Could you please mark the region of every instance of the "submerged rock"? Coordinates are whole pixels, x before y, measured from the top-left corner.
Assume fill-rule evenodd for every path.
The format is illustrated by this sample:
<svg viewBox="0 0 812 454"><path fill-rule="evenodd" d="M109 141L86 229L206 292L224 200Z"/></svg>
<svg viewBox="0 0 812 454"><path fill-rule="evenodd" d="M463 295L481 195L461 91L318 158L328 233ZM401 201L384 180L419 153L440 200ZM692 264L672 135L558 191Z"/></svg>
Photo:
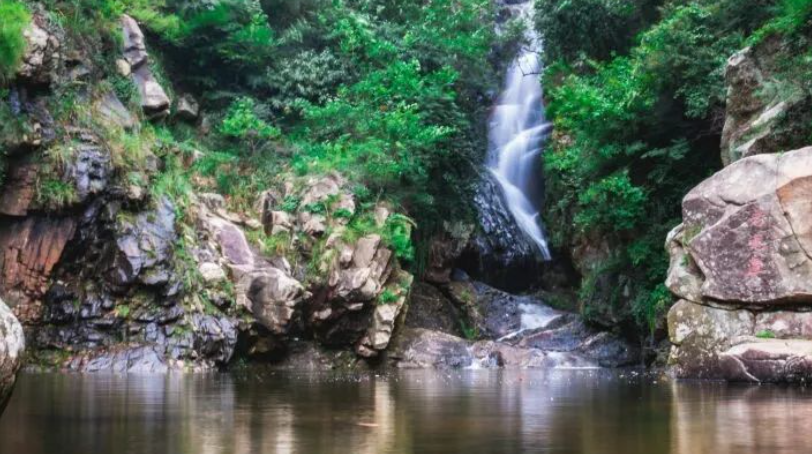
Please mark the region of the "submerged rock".
<svg viewBox="0 0 812 454"><path fill-rule="evenodd" d="M21 366L23 353L25 348L25 344L22 327L14 315L1 299L0 302L0 416L1 416L10 396L16 380L16 375Z"/></svg>

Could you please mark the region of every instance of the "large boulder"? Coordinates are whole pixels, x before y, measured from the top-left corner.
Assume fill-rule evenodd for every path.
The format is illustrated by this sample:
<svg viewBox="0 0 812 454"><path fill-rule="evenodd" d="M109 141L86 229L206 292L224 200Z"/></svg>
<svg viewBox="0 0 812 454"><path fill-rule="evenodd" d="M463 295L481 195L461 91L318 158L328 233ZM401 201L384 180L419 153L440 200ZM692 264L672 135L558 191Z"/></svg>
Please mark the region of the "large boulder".
<svg viewBox="0 0 812 454"><path fill-rule="evenodd" d="M723 372L723 377L729 380L756 382L794 382L805 383L812 375L812 340L750 339L731 348L720 355L720 367Z"/></svg>
<svg viewBox="0 0 812 454"><path fill-rule="evenodd" d="M779 155L759 155L735 162L690 191L683 200L683 224L681 231L670 238L672 253L678 256L681 248L685 248L689 255L676 258L687 266L673 266L669 280L672 290L684 297L708 299L767 306L784 303L812 303L812 261L808 254L812 249L812 207L808 202L812 189L812 148L806 148ZM682 290L680 282L699 278L702 282L699 295L693 294L690 284ZM685 268L694 263L699 270L690 271ZM691 275L690 279L675 273Z"/></svg>
<svg viewBox="0 0 812 454"><path fill-rule="evenodd" d="M22 327L11 311L1 299L0 301L0 415L2 415L16 380L16 375L20 368L25 345Z"/></svg>
<svg viewBox="0 0 812 454"><path fill-rule="evenodd" d="M805 148L781 154L766 154L740 159L700 184L686 195L683 201L683 223L672 231L667 240L671 261L666 285L680 300L669 312L668 325L672 348L670 362L675 375L682 377L724 378L734 380L780 381L794 379L805 370L778 367L785 362L800 362L796 347L812 337L809 310L812 305L812 190L812 148ZM785 338L794 346L787 352L775 352L776 345L737 347L751 342L755 336ZM752 358L773 357L784 358L768 367Z"/></svg>

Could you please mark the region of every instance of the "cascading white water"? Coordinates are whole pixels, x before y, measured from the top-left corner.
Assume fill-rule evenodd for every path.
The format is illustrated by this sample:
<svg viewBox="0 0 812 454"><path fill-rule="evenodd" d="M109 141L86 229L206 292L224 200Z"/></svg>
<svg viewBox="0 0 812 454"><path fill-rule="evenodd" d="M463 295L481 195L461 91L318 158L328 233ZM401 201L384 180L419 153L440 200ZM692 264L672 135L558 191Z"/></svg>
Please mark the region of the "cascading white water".
<svg viewBox="0 0 812 454"><path fill-rule="evenodd" d="M488 166L502 189L507 206L519 227L537 246L542 257L546 260L552 258L540 223L538 206L540 195L537 171L542 146L552 128L544 116L542 87L540 81L541 65L538 39L532 27L528 25L528 45L521 50L508 70L505 87L490 119L489 130L490 149ZM532 1L517 6L518 12L530 25L531 21Z"/></svg>

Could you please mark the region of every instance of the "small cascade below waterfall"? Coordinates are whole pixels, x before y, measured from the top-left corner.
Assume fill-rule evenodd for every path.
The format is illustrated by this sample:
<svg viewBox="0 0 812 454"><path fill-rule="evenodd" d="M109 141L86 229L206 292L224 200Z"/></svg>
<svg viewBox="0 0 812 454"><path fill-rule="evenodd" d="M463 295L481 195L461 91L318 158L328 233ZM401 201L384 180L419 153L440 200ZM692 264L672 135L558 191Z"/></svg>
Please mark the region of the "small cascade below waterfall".
<svg viewBox="0 0 812 454"><path fill-rule="evenodd" d="M541 226L539 208L542 195L538 163L542 147L552 128L544 116L542 88L540 82L541 66L538 38L530 26L528 33L528 43L519 53L508 70L505 87L493 112L489 125L489 139L488 168L500 186L505 204L519 228L536 246L540 255L546 260L552 258ZM517 14L531 22L532 2L527 2L516 6Z"/></svg>

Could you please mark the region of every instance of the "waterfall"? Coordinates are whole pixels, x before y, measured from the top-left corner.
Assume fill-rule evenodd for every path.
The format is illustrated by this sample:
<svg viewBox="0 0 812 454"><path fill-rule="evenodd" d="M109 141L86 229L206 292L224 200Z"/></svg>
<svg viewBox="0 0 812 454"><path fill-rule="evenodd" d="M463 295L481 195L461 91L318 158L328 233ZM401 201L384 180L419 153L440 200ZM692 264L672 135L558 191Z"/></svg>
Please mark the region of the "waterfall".
<svg viewBox="0 0 812 454"><path fill-rule="evenodd" d="M489 140L488 167L501 187L507 207L521 230L538 248L540 254L546 261L551 258L546 239L541 226L539 208L541 196L540 177L537 172L542 147L552 128L544 117L543 94L540 80L541 68L539 40L532 28L531 13L532 1L517 6L518 11L528 24L528 45L522 48L508 70L504 89L495 108L489 123Z"/></svg>

